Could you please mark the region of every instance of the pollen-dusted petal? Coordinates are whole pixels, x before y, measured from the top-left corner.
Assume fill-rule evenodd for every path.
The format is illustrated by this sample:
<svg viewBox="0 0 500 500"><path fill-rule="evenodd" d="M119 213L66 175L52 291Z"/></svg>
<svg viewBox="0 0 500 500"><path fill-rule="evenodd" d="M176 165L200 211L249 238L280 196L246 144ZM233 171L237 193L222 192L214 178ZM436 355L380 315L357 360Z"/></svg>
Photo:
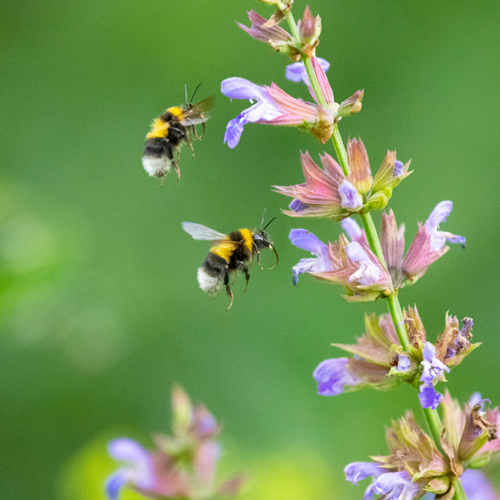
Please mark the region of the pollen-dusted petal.
<svg viewBox="0 0 500 500"><path fill-rule="evenodd" d="M353 139L348 141L347 147L348 165L349 163L350 173L348 178L358 190L360 193L365 194L370 190L373 180L370 169L369 159L364 145L361 140Z"/></svg>
<svg viewBox="0 0 500 500"><path fill-rule="evenodd" d="M404 224L398 229L394 213L391 208L389 214L383 213L382 215L381 234L381 243L382 249L388 270L395 282L402 265L404 253L404 247L405 241L404 236L405 228Z"/></svg>

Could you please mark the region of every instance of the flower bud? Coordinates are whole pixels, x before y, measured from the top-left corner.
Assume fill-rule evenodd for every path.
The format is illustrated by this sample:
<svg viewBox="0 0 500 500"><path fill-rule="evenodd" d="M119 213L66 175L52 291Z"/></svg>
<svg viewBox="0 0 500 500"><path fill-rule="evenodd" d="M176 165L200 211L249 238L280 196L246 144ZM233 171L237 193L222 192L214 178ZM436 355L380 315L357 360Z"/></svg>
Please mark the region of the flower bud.
<svg viewBox="0 0 500 500"><path fill-rule="evenodd" d="M371 188L373 180L370 169L369 159L364 145L361 140L353 139L347 142L347 153L350 173L348 178L361 194L365 194L369 192Z"/></svg>
<svg viewBox="0 0 500 500"><path fill-rule="evenodd" d="M341 103L337 111L336 116L336 121L338 121L342 118L361 111L362 105L362 101L364 94L364 90L358 90L357 92L347 99Z"/></svg>
<svg viewBox="0 0 500 500"><path fill-rule="evenodd" d="M302 19L297 22L300 36L301 52L308 57L314 57L316 48L319 43L319 38L321 31L321 20L320 15L314 18L308 6L307 6L304 12Z"/></svg>
<svg viewBox="0 0 500 500"><path fill-rule="evenodd" d="M365 206L365 210L369 211L376 210L380 210L384 209L387 205L389 200L392 195L392 190L388 188L383 191L379 191L372 195L368 200Z"/></svg>
<svg viewBox="0 0 500 500"><path fill-rule="evenodd" d="M394 189L401 181L412 173L412 171L408 172L411 160L404 165L400 161L396 160L396 151L391 152L389 151L382 163L373 181L372 191L375 192L383 190L387 188Z"/></svg>

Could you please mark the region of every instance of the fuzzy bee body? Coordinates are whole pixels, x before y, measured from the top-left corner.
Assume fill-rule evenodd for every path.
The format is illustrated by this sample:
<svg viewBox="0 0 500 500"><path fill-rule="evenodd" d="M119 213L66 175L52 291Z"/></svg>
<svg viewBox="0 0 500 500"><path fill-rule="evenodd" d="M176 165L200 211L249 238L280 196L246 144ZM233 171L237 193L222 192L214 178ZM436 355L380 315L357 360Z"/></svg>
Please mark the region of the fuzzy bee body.
<svg viewBox="0 0 500 500"><path fill-rule="evenodd" d="M177 163L180 149L183 143L189 144L192 150L193 136L199 140L204 135L197 137L195 129L196 125L202 124L204 133L205 122L210 118L204 113L213 107L214 98L210 97L193 105L189 104L183 107L170 107L159 117L153 120L150 131L147 135L142 160L143 167L149 175L162 179L173 167L180 178L180 171Z"/></svg>
<svg viewBox="0 0 500 500"><path fill-rule="evenodd" d="M253 260L253 256L257 254L257 259L260 265L260 248L270 248L275 252L278 264L278 255L266 233L262 230L254 231L244 228L232 232L227 235L215 231L199 224L184 222L182 228L195 239L209 240L214 243L197 273L198 282L201 289L212 296L216 296L224 285L231 301L228 310L232 307L233 299L233 294L231 290L230 279L232 274L239 271L245 273L247 289L250 277L248 265Z"/></svg>

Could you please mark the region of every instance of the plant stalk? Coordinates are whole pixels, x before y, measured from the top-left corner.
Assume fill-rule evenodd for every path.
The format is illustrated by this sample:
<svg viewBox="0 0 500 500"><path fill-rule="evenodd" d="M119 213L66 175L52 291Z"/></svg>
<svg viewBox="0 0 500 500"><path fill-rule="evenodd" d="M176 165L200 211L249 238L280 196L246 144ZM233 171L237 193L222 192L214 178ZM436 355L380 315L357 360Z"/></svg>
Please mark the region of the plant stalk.
<svg viewBox="0 0 500 500"><path fill-rule="evenodd" d="M404 318L398 297L397 290L387 297L389 309L397 334L403 348L407 353L410 349L410 345L404 322ZM370 213L360 213L363 225L371 250L384 265L386 265L377 231ZM438 411L427 408L423 411L436 447L444 454L440 441L443 427ZM346 150L336 122L333 129L332 140L341 167L346 177L349 173L349 168ZM302 54L302 58L312 87L316 96L316 99L319 104L326 107L326 101L323 95L311 63L310 58ZM285 15L293 37L298 44L300 44L300 36L297 25L292 14L291 9L285 10ZM458 478L453 478L453 485L455 489L454 500L467 500L466 496L460 481Z"/></svg>

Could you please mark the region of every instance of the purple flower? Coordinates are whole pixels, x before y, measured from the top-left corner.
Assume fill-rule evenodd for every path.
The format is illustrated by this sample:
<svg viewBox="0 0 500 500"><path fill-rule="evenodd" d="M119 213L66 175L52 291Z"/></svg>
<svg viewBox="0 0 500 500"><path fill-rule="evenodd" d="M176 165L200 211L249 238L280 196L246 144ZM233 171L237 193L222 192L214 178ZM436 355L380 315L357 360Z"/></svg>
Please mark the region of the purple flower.
<svg viewBox="0 0 500 500"><path fill-rule="evenodd" d="M341 204L342 208L351 209L349 210L353 211L360 209L363 205L363 201L358 191L351 182L346 179L340 185L338 190L341 197Z"/></svg>
<svg viewBox="0 0 500 500"><path fill-rule="evenodd" d="M355 462L350 464L345 467L344 472L346 476L346 480L352 482L355 486L360 481L368 477L377 476L383 473L384 469L380 467L378 463L370 462Z"/></svg>
<svg viewBox="0 0 500 500"><path fill-rule="evenodd" d="M423 371L421 376L420 381L425 383L430 384L434 383L437 378L445 371L449 373L450 369L442 362L436 357L436 350L434 345L430 342L426 342L423 352L424 360L420 363L423 367Z"/></svg>
<svg viewBox="0 0 500 500"><path fill-rule="evenodd" d="M302 81L308 86L310 86L310 82L305 66L304 62L297 62L286 67L286 78L291 81L296 82ZM324 72L328 71L330 64L329 62L321 58L316 58Z"/></svg>
<svg viewBox="0 0 500 500"><path fill-rule="evenodd" d="M359 266L358 270L349 277L349 282L355 281L359 283L360 285L368 287L372 285L378 281L382 273L380 269L370 258L359 242L353 242L347 245L346 252L349 258Z"/></svg>
<svg viewBox="0 0 500 500"><path fill-rule="evenodd" d="M425 384L425 383L420 386L420 390L419 397L420 403L423 408L430 408L434 410L438 407L441 402L443 395L436 391L433 385Z"/></svg>
<svg viewBox="0 0 500 500"><path fill-rule="evenodd" d="M446 253L450 249L445 244L447 240L451 243L460 243L465 249L465 237L446 232L438 231L439 224L445 221L452 209L453 205L452 201L443 201L438 204L433 211L424 225L419 224L419 229L402 263L401 276L400 282L404 285L403 281L410 282L414 282L424 274L430 265Z"/></svg>
<svg viewBox="0 0 500 500"><path fill-rule="evenodd" d="M304 229L292 229L289 236L292 243L299 248L309 251L317 257L313 258L301 259L298 264L293 267L293 283L295 286L298 282L298 276L301 274L311 272L320 272L333 270L333 267L329 259L329 252L328 245L325 244L312 233Z"/></svg>
<svg viewBox="0 0 500 500"><path fill-rule="evenodd" d="M396 367L397 372L402 372L407 371L410 369L411 365L411 359L405 354L402 353L398 355L398 363Z"/></svg>
<svg viewBox="0 0 500 500"><path fill-rule="evenodd" d="M466 241L465 237L452 234L453 233L438 231L440 223L445 222L453 207L453 203L450 201L442 201L434 209L425 224L426 229L431 233L431 244L430 242L431 251L437 251L443 248L447 239L450 243L459 244L465 249Z"/></svg>
<svg viewBox="0 0 500 500"><path fill-rule="evenodd" d="M384 500L411 500L419 494L420 490L420 485L412 481L410 474L406 471L401 471L399 472L391 472L380 475L371 486L370 486L365 494L365 499L369 499L373 498L373 494L384 495Z"/></svg>
<svg viewBox="0 0 500 500"><path fill-rule="evenodd" d="M318 383L318 394L326 396L334 396L340 394L344 391L344 386L357 386L362 380L358 377L350 373L347 367L349 361L348 358L337 358L335 359L328 359L319 364L315 370L313 376Z"/></svg>
<svg viewBox="0 0 500 500"><path fill-rule="evenodd" d="M362 230L356 221L352 218L346 218L341 221L342 228L347 235L351 241L358 241L362 238L363 234Z"/></svg>
<svg viewBox="0 0 500 500"><path fill-rule="evenodd" d="M125 463L125 467L120 469L110 476L106 482L106 489L107 495L110 500L117 500L122 487L127 484L131 484L140 489L145 491L152 490L155 485L154 463L150 453L134 440L127 438L120 438L110 442L108 450L112 457Z"/></svg>
<svg viewBox="0 0 500 500"><path fill-rule="evenodd" d="M439 405L444 395L438 393L434 388L434 385L442 375L443 371L450 372L450 369L441 361L436 356L436 350L434 345L427 341L424 348L423 353L424 360L421 363L423 370L420 379L421 383L419 396L420 402L423 408L429 408L436 409Z"/></svg>
<svg viewBox="0 0 500 500"><path fill-rule="evenodd" d="M237 77L233 77L223 81L221 85L221 92L228 97L239 99L249 99L252 103L254 99L257 103L245 110L227 124L226 132L224 138L224 143L228 143L229 148L234 148L238 143L242 134L244 125L250 122L254 123L260 121L270 121L283 115L284 111L280 109L270 95L266 87L259 86L245 79Z"/></svg>
<svg viewBox="0 0 500 500"><path fill-rule="evenodd" d="M500 496L495 492L491 484L487 479L482 472L478 470L467 469L462 476L462 484L468 500L499 500Z"/></svg>
<svg viewBox="0 0 500 500"><path fill-rule="evenodd" d="M399 178L403 173L404 166L405 166L402 161L396 160L394 163L394 168L393 177Z"/></svg>
<svg viewBox="0 0 500 500"><path fill-rule="evenodd" d="M300 212L306 209L307 209L307 205L306 205L296 198L294 198L287 208L289 208L295 212Z"/></svg>

